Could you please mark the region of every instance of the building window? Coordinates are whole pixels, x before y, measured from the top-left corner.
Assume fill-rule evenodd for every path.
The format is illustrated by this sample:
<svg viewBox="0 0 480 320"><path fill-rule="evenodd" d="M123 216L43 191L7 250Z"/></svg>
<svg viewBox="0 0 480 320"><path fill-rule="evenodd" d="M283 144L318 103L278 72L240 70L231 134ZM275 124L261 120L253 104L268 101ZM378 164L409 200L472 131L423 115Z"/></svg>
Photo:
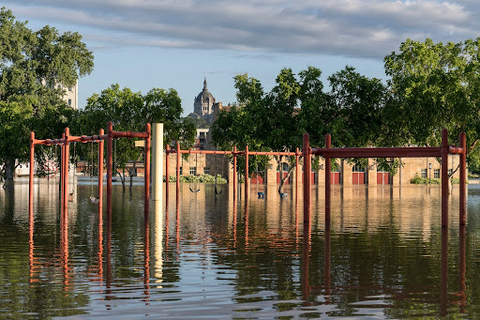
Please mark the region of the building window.
<svg viewBox="0 0 480 320"><path fill-rule="evenodd" d="M179 175L183 175L183 167L180 167L180 171Z"/></svg>
<svg viewBox="0 0 480 320"><path fill-rule="evenodd" d="M451 176L453 171L452 169L448 169L448 175Z"/></svg>
<svg viewBox="0 0 480 320"><path fill-rule="evenodd" d="M190 175L196 175L196 169L198 168L194 167L190 167Z"/></svg>
<svg viewBox="0 0 480 320"><path fill-rule="evenodd" d="M71 106L72 104L72 99L68 99L68 105Z"/></svg>
<svg viewBox="0 0 480 320"><path fill-rule="evenodd" d="M359 164L355 164L352 169L352 172L363 172L367 171L365 169L365 167L364 167Z"/></svg>
<svg viewBox="0 0 480 320"><path fill-rule="evenodd" d="M427 169L421 169L421 178L427 178Z"/></svg>
<svg viewBox="0 0 480 320"><path fill-rule="evenodd" d="M210 174L210 167L204 167L204 174Z"/></svg>
<svg viewBox="0 0 480 320"><path fill-rule="evenodd" d="M434 169L434 178L436 179L440 178L440 169Z"/></svg>

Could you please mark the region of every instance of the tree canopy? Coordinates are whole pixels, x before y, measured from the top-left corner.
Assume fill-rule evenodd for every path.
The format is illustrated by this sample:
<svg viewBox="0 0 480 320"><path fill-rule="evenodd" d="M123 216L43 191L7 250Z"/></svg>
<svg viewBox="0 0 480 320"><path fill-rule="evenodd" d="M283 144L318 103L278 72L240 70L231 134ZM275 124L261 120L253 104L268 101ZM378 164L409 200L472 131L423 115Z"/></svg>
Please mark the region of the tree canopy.
<svg viewBox="0 0 480 320"><path fill-rule="evenodd" d="M97 134L101 128L105 129L109 121L113 122L115 131L145 131L145 123L164 123L164 144L170 144L177 140L181 142L182 148L190 148L193 144L196 132L194 124L187 119L182 121L181 115L183 111L177 91L173 89L169 90L154 88L144 95L140 92L134 92L128 87L121 89L117 83L99 93L88 98L86 108L78 113L73 123L72 132L89 135ZM133 139L119 139L115 144L115 166L120 172L124 170L128 161L139 159L142 151L135 147ZM84 145L78 147L78 154L90 160L93 145ZM121 176L123 183L125 176Z"/></svg>
<svg viewBox="0 0 480 320"><path fill-rule="evenodd" d="M455 43L434 43L431 39L427 39L423 42L414 41L409 39L400 45L400 52L393 52L385 57L385 73L390 77L389 84L389 94L384 120L386 124L385 128L384 143L394 145L410 144L421 145L440 145L442 128L448 129L450 141L454 143L458 140L458 135L461 131L465 131L467 135L467 144L470 148L468 157L470 169L479 170L477 142L480 138L480 99L480 38Z"/></svg>
<svg viewBox="0 0 480 320"><path fill-rule="evenodd" d="M385 88L379 79L370 79L357 73L354 68L349 67L329 77L331 92L324 92L320 68L309 67L296 76L290 68L282 69L276 79L276 84L270 92L265 92L259 80L250 77L246 74L238 75L234 78L238 104L227 111L221 111L212 127L212 139L220 149L231 149L234 145L241 146L248 144L251 150L286 151L293 151L302 145L303 133L309 132L311 145L323 146L325 133L333 133L333 143L337 146L365 146L373 143L378 137L381 125L381 111L383 107ZM252 160L252 169L258 164ZM290 169L293 169L293 161L290 161Z"/></svg>
<svg viewBox="0 0 480 320"><path fill-rule="evenodd" d="M10 10L3 7L0 11L0 118L2 125L0 132L0 161L5 164L4 169L4 174L7 179L13 179L13 171L15 164L15 160L24 161L28 158L29 132L34 131L40 136L59 136L73 115L74 111L66 105L62 98L64 94L62 87L74 86L79 77L90 73L93 69L93 55L82 41L82 37L78 33L66 32L61 34L54 28L46 26L36 32L27 28L27 22L17 21Z"/></svg>

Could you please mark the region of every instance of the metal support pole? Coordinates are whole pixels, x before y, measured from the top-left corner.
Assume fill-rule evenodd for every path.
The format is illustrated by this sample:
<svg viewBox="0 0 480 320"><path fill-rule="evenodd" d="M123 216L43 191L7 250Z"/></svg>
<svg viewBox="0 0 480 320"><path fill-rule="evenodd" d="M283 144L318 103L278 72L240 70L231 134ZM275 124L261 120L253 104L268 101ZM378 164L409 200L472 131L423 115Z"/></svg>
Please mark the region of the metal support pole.
<svg viewBox="0 0 480 320"><path fill-rule="evenodd" d="M448 195L449 197L448 190L448 158L449 149L448 142L448 133L446 129L443 129L442 133L441 156L442 160L441 175L442 197L441 201L442 223L442 227L448 227Z"/></svg>
<svg viewBox="0 0 480 320"><path fill-rule="evenodd" d="M33 223L33 197L34 175L34 159L35 137L35 133L31 131L30 140L30 155L29 159L30 163L29 172L29 221L31 227Z"/></svg>
<svg viewBox="0 0 480 320"><path fill-rule="evenodd" d="M69 193L68 187L69 185L69 144L68 139L70 134L69 133L69 127L65 128L65 141L64 145L65 153L65 173L64 177L65 185L65 190L64 192L66 201L65 199L64 206L65 214L68 215L68 211Z"/></svg>
<svg viewBox="0 0 480 320"><path fill-rule="evenodd" d="M460 226L465 226L466 222L466 160L467 152L466 139L466 135L464 131L459 134L459 144L463 151L460 155L460 192L459 215L459 220Z"/></svg>
<svg viewBox="0 0 480 320"><path fill-rule="evenodd" d="M103 173L104 151L104 142L105 141L101 140L98 143L98 196L98 208L99 218L100 220L102 216L103 206ZM100 135L104 135L104 129L100 129L99 134Z"/></svg>
<svg viewBox="0 0 480 320"><path fill-rule="evenodd" d="M60 181L61 189L61 206L62 218L63 216L66 200L65 183L65 156L65 150L64 143L62 143L61 148L61 183ZM62 133L62 139L65 139L65 133Z"/></svg>
<svg viewBox="0 0 480 320"><path fill-rule="evenodd" d="M113 125L110 121L107 126L107 217L108 223L111 223L112 203L112 176L113 166L112 162L113 146Z"/></svg>
<svg viewBox="0 0 480 320"><path fill-rule="evenodd" d="M179 204L180 182L180 155L181 157L180 150L180 144L177 140L176 152L177 150L177 162L176 167L177 165L176 176L176 201L177 205Z"/></svg>
<svg viewBox="0 0 480 320"><path fill-rule="evenodd" d="M304 220L304 230L310 230L311 205L311 201L310 197L311 193L311 178L310 174L311 168L311 150L309 144L309 134L305 133L303 136L303 155L304 159L303 178L304 206L304 214L303 212Z"/></svg>
<svg viewBox="0 0 480 320"><path fill-rule="evenodd" d="M237 196L237 153L236 146L234 146L233 149L233 189L233 195L234 203L236 202Z"/></svg>
<svg viewBox="0 0 480 320"><path fill-rule="evenodd" d="M295 177L295 200L297 204L298 198L299 178L299 150L300 149L296 148L295 157L295 170L296 168Z"/></svg>
<svg viewBox="0 0 480 320"><path fill-rule="evenodd" d="M170 145L167 144L166 146L165 159L165 169L166 183L165 187L166 199L166 203L168 203L169 193L169 159L170 149Z"/></svg>
<svg viewBox="0 0 480 320"><path fill-rule="evenodd" d="M147 136L145 139L145 161L144 168L145 172L144 185L145 183L144 190L144 207L145 221L147 221L147 217L149 213L150 189L150 158L151 136L151 126L148 122L145 129ZM161 187L156 189L155 186L156 192L161 191ZM162 169L156 168L156 170L160 170L160 174ZM161 200L161 194L160 198L154 200ZM158 144L158 141L154 142ZM159 150L163 150L163 147ZM159 182L163 184L163 181ZM163 142L163 136L162 139Z"/></svg>
<svg viewBox="0 0 480 320"><path fill-rule="evenodd" d="M248 145L246 145L245 150L245 199L246 203L248 199L249 183L249 160Z"/></svg>
<svg viewBox="0 0 480 320"><path fill-rule="evenodd" d="M163 123L153 123L152 148L152 201L161 201L163 196ZM162 210L160 207L159 210L155 210L155 212L161 212ZM155 206L157 209L157 205Z"/></svg>
<svg viewBox="0 0 480 320"><path fill-rule="evenodd" d="M330 222L331 206L331 158L329 157L325 157L324 155L325 161L325 221L326 221ZM327 149L331 148L331 136L332 135L328 134L325 137L325 148Z"/></svg>

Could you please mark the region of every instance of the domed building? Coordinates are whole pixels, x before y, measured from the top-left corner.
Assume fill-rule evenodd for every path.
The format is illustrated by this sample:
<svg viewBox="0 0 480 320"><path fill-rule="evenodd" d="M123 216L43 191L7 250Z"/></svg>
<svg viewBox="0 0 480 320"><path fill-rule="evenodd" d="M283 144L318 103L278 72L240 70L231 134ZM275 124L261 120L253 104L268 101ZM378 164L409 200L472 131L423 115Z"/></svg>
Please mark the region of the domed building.
<svg viewBox="0 0 480 320"><path fill-rule="evenodd" d="M205 120L209 125L212 119L213 113L213 106L216 101L214 96L208 91L206 78L205 77L204 82L203 90L195 97L194 102L194 113L189 115L193 117L205 119Z"/></svg>

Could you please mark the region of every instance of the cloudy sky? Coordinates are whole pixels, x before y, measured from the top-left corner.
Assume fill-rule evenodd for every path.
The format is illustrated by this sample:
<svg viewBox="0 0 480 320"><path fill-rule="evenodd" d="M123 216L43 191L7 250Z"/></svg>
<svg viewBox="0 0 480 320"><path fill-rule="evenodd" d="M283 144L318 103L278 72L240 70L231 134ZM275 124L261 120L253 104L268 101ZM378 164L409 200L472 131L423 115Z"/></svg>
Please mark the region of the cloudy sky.
<svg viewBox="0 0 480 320"><path fill-rule="evenodd" d="M430 38L436 42L459 41L480 36L479 26L480 4L477 0L459 0L445 1L423 0L414 1L390 0L136 0L4 0L2 5L12 10L18 20L28 20L30 29L36 30L47 24L62 31L78 31L95 56L95 69L92 74L81 79L79 83L79 105L84 106L87 98L115 83L145 93L152 88L175 88L180 94L185 114L193 112L193 99L202 89L204 76L208 77L208 87L217 99L225 104L236 101L232 77L244 72L260 80L266 89L270 90L279 71L284 67L291 67L296 73L311 65L322 69L325 80L329 75L350 65L366 76L385 79L382 60L384 56L398 49L400 44L408 38L421 41Z"/></svg>

